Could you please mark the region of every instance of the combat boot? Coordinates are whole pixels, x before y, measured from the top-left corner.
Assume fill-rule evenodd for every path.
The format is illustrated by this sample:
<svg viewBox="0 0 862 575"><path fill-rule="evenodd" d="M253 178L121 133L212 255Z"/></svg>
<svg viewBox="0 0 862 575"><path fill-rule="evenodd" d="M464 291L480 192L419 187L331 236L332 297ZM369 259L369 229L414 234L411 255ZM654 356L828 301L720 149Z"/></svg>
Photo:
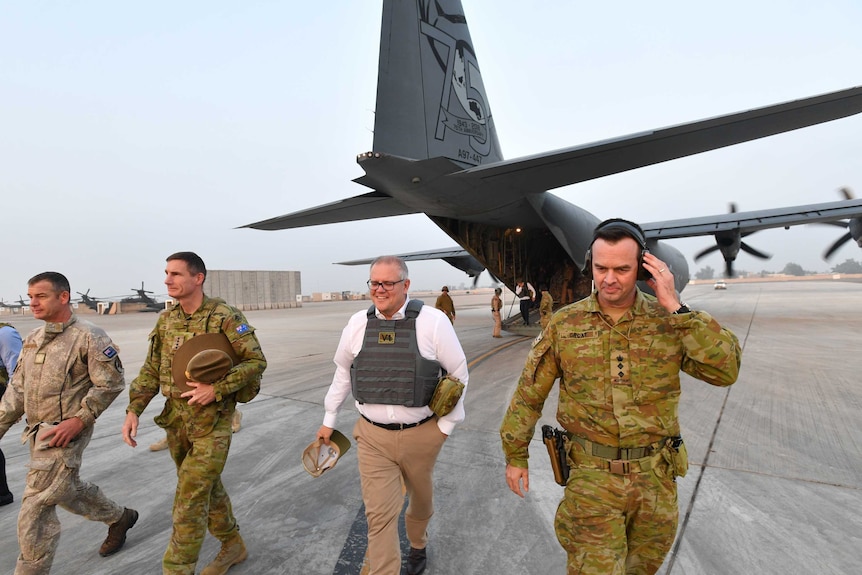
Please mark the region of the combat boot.
<svg viewBox="0 0 862 575"><path fill-rule="evenodd" d="M127 531L133 527L138 519L139 515L137 511L129 508L124 508L123 514L119 520L109 526L108 535L100 548L99 553L102 557L106 557L115 553L122 548L126 540Z"/></svg>
<svg viewBox="0 0 862 575"><path fill-rule="evenodd" d="M225 575L231 567L245 560L248 555L244 542L240 535L236 534L234 538L222 543L221 548L214 560L210 563L201 571L201 575Z"/></svg>

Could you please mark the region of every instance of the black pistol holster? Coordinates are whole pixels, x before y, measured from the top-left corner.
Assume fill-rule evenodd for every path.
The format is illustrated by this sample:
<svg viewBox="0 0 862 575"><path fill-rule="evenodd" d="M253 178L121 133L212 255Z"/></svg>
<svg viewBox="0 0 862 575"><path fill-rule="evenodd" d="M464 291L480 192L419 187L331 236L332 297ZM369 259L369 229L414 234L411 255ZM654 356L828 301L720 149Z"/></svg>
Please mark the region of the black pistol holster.
<svg viewBox="0 0 862 575"><path fill-rule="evenodd" d="M567 450L565 442L565 431L553 428L549 425L542 425L542 438L548 450L556 483L562 486L566 485L569 475L570 470L567 459Z"/></svg>

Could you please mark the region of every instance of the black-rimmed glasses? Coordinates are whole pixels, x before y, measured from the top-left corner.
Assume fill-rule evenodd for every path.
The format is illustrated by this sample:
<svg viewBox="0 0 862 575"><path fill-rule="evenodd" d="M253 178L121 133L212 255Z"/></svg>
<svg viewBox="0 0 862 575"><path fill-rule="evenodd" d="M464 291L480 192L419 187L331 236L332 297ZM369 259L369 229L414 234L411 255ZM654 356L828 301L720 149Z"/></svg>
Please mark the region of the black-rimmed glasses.
<svg viewBox="0 0 862 575"><path fill-rule="evenodd" d="M384 291L389 291L393 290L396 285L405 281L404 279L396 281L381 281L368 280L367 284L370 290L374 291L382 287Z"/></svg>

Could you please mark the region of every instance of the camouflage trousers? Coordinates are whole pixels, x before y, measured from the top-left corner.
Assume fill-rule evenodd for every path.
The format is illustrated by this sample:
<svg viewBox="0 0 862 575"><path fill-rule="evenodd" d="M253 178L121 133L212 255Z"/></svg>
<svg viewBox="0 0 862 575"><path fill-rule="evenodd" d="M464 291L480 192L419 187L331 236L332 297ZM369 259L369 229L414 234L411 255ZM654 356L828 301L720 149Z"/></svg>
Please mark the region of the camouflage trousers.
<svg viewBox="0 0 862 575"><path fill-rule="evenodd" d="M221 476L229 451L232 434L230 427L232 413L220 413L215 404L201 408L173 405L176 400L169 400L163 413L156 421L166 429L169 449L177 468L177 483L172 514L172 535L162 560L163 574L194 575L199 554L207 530L220 541L224 542L234 537L238 530L230 499L221 481ZM195 424L189 425L182 423L190 417L198 416ZM201 419L212 422L201 427Z"/></svg>
<svg viewBox="0 0 862 575"><path fill-rule="evenodd" d="M677 490L673 475L665 462L661 460L652 470L624 475L616 475L604 470L576 467L572 468L563 499L558 508L555 519L555 529L558 540L567 553L567 574L572 575L652 575L659 569L672 545L676 534L678 517Z"/></svg>
<svg viewBox="0 0 862 575"><path fill-rule="evenodd" d="M82 452L91 439L93 427L85 429L78 438L63 449L36 450L31 438L31 456L17 526L20 551L14 575L42 575L50 572L62 529L56 511L57 506L93 521L102 522L109 525L119 520L125 509L105 496L97 485L79 480L79 468Z"/></svg>

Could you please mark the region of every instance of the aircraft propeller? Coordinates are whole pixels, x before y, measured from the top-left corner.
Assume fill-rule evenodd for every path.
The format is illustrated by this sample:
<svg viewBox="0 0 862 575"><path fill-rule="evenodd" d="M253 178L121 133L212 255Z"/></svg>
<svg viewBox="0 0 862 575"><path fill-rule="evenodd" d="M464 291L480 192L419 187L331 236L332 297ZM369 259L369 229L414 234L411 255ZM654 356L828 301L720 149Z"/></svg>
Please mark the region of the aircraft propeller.
<svg viewBox="0 0 862 575"><path fill-rule="evenodd" d="M740 249L748 254L761 259L770 259L772 255L759 251L740 239L756 232L751 232L741 233L739 229L734 230L720 231L714 234L716 244L698 252L694 257L695 262L714 251L720 251L725 261L725 276L729 278L734 277L733 264ZM729 204L729 213L737 213L737 207L735 203Z"/></svg>
<svg viewBox="0 0 862 575"><path fill-rule="evenodd" d="M823 259L827 260L844 244L852 238L861 249L862 247L862 217L857 217L846 221L842 220L831 222L823 222L829 225L846 228L849 230L837 239L823 254ZM854 195L848 187L841 187L840 191L846 200L850 200L854 199Z"/></svg>

